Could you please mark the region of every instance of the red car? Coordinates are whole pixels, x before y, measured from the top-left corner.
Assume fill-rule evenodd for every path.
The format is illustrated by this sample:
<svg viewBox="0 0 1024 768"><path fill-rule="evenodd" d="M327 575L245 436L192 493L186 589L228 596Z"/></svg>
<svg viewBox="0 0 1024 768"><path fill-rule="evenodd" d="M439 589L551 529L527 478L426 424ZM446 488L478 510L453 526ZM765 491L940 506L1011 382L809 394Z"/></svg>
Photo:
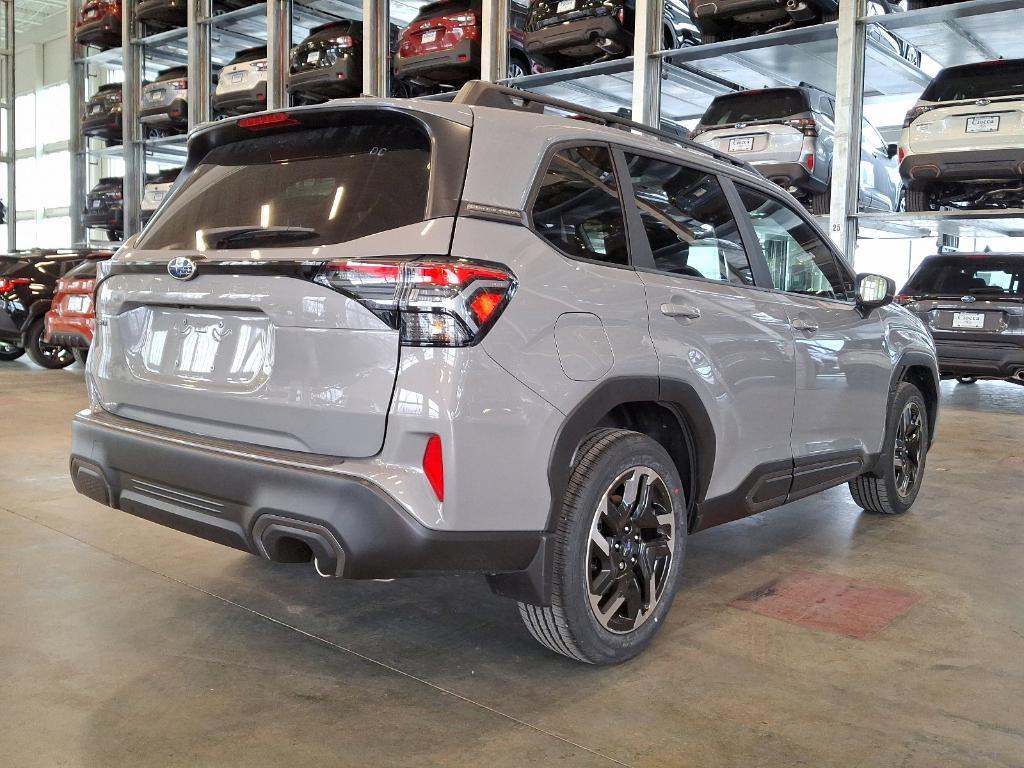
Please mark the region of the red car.
<svg viewBox="0 0 1024 768"><path fill-rule="evenodd" d="M75 33L75 38L78 43L84 45L94 45L102 49L120 46L122 29L121 14L121 0L87 0L81 7Z"/></svg>
<svg viewBox="0 0 1024 768"><path fill-rule="evenodd" d="M98 252L89 255L86 261L74 268L58 281L50 309L45 316L44 340L49 344L56 345L71 349L77 362L84 363L92 341L95 325L94 298L98 262L108 259L112 254L108 252Z"/></svg>

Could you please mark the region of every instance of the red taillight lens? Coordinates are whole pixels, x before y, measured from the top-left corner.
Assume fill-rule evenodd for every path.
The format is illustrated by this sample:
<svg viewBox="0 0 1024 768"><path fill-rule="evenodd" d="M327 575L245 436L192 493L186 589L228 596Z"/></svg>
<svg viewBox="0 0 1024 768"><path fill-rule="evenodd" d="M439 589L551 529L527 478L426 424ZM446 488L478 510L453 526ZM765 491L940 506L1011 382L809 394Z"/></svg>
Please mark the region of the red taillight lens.
<svg viewBox="0 0 1024 768"><path fill-rule="evenodd" d="M903 126L905 128L909 127L917 118L935 108L934 106L917 106L907 112Z"/></svg>
<svg viewBox="0 0 1024 768"><path fill-rule="evenodd" d="M439 435L432 435L427 442L423 458L423 467L424 473L439 502L444 502L444 480L442 446Z"/></svg>
<svg viewBox="0 0 1024 768"><path fill-rule="evenodd" d="M22 285L27 285L31 283L31 280L27 278L22 278L4 279L0 278L0 294L6 293L12 290L17 286Z"/></svg>
<svg viewBox="0 0 1024 768"><path fill-rule="evenodd" d="M804 155L802 159L804 165L809 172L813 172L815 165L815 156L813 153L809 153Z"/></svg>
<svg viewBox="0 0 1024 768"><path fill-rule="evenodd" d="M916 297L912 295L902 294L897 294L894 298L894 302L900 305L904 306L915 303L917 301Z"/></svg>
<svg viewBox="0 0 1024 768"><path fill-rule="evenodd" d="M476 13L471 11L469 12L461 13L443 16L443 20L450 22L454 26L458 27L469 26L473 26L477 24L477 18Z"/></svg>
<svg viewBox="0 0 1024 768"><path fill-rule="evenodd" d="M353 38L347 35L345 36L340 36L333 39L333 43L340 48L348 48L353 46Z"/></svg>
<svg viewBox="0 0 1024 768"><path fill-rule="evenodd" d="M299 121L286 113L271 113L242 118L237 121L237 127L252 131L256 131L294 125L298 125Z"/></svg>
<svg viewBox="0 0 1024 768"><path fill-rule="evenodd" d="M906 150L902 147L898 147L897 158L899 163L902 163L906 156Z"/></svg>
<svg viewBox="0 0 1024 768"><path fill-rule="evenodd" d="M347 259L327 263L318 272L315 281L354 298L393 328L400 330L401 343L408 346L468 346L478 341L504 309L515 287L515 277L504 267L465 260Z"/></svg>
<svg viewBox="0 0 1024 768"><path fill-rule="evenodd" d="M797 128L803 132L805 136L814 137L818 137L816 121L812 118L798 118L795 119L784 121L784 124L793 127Z"/></svg>

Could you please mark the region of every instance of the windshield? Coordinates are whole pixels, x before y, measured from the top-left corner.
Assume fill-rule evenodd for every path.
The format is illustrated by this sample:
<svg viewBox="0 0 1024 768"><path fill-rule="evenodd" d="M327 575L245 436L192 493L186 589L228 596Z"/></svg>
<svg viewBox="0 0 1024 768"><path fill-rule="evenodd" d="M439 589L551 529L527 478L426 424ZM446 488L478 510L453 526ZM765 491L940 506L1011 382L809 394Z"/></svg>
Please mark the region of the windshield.
<svg viewBox="0 0 1024 768"><path fill-rule="evenodd" d="M935 102L968 100L1019 95L1024 97L1024 59L1009 61L997 61L953 68L940 72L922 94L921 100Z"/></svg>
<svg viewBox="0 0 1024 768"><path fill-rule="evenodd" d="M431 145L426 131L415 119L379 113L362 113L346 125L294 131L233 142L213 149L170 197L138 241L139 249L169 249L242 248L294 245L311 246L340 243L424 220L430 175Z"/></svg>
<svg viewBox="0 0 1024 768"><path fill-rule="evenodd" d="M749 122L789 117L810 111L805 94L797 90L786 89L751 92L745 92L718 98L713 102L701 119L701 125L729 125L741 122Z"/></svg>
<svg viewBox="0 0 1024 768"><path fill-rule="evenodd" d="M903 292L910 295L941 295L945 296L982 295L994 298L1005 297L1024 298L1024 259L1002 259L985 256L965 256L938 259L925 263L912 277Z"/></svg>

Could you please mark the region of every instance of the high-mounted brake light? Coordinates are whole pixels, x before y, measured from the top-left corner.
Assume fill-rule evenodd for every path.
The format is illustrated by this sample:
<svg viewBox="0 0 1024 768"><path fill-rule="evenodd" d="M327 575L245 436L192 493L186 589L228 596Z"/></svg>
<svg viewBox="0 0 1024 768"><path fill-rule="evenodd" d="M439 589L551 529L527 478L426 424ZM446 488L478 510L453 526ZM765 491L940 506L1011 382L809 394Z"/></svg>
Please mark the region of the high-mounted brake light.
<svg viewBox="0 0 1024 768"><path fill-rule="evenodd" d="M255 131L300 124L298 120L286 113L281 112L264 114L241 118L237 122L237 126L246 130Z"/></svg>
<svg viewBox="0 0 1024 768"><path fill-rule="evenodd" d="M322 267L314 279L319 283L352 297L393 328L399 330L401 343L408 346L438 346L455 347L473 345L483 336L507 305L516 285L514 275L504 267L466 260L424 259L348 259L329 262Z"/></svg>
<svg viewBox="0 0 1024 768"><path fill-rule="evenodd" d="M14 278L10 279L0 279L0 295L11 291L15 287L21 285L27 285L31 283L31 279L25 278Z"/></svg>

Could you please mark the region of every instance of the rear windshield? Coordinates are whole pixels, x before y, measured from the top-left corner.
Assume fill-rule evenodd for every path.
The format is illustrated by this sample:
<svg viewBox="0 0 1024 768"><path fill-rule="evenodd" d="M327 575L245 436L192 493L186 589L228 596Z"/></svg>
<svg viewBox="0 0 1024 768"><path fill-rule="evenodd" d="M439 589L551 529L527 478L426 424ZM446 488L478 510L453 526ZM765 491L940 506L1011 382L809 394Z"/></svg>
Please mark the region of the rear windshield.
<svg viewBox="0 0 1024 768"><path fill-rule="evenodd" d="M787 89L739 93L715 99L701 120L701 125L725 125L788 117L810 111L806 95L800 91Z"/></svg>
<svg viewBox="0 0 1024 768"><path fill-rule="evenodd" d="M952 68L940 72L922 94L922 100L935 102L968 100L1018 95L1024 95L1024 59L1009 61L997 61Z"/></svg>
<svg viewBox="0 0 1024 768"><path fill-rule="evenodd" d="M428 4L422 7L417 15L413 20L413 23L429 18L456 13L466 12L472 10L480 10L482 5L481 0L441 0L441 1Z"/></svg>
<svg viewBox="0 0 1024 768"><path fill-rule="evenodd" d="M237 141L216 148L206 155L162 208L138 241L139 249L198 249L309 246L339 243L422 221L426 212L431 155L430 140L424 128L415 119L366 112L345 125L294 131Z"/></svg>
<svg viewBox="0 0 1024 768"><path fill-rule="evenodd" d="M912 277L902 293L913 295L934 295L947 296L984 295L994 297L1024 297L1024 259L1001 259L982 256L966 256L957 258L942 258L925 263Z"/></svg>
<svg viewBox="0 0 1024 768"><path fill-rule="evenodd" d="M6 257L0 257L0 275L9 275L18 271L27 266L27 263L16 258Z"/></svg>

